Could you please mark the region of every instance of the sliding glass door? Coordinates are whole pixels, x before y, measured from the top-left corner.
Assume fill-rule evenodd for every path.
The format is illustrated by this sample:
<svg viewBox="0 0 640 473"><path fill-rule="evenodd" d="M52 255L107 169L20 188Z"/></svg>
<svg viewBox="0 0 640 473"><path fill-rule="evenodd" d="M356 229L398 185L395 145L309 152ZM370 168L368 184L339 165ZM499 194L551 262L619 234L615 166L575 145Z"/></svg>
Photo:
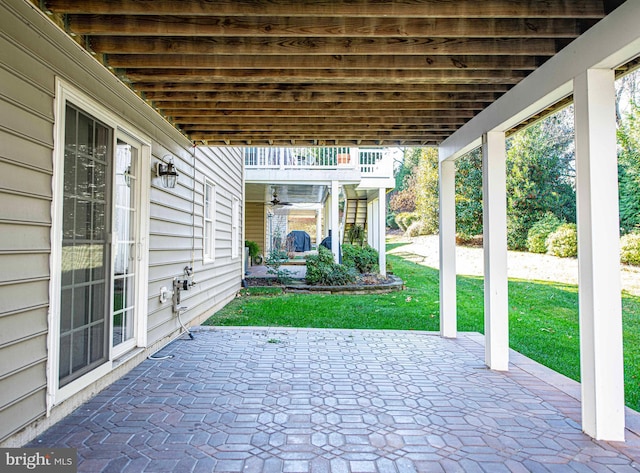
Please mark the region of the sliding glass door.
<svg viewBox="0 0 640 473"><path fill-rule="evenodd" d="M62 387L108 361L117 357L136 346L139 311L138 303L139 279L141 263L140 224L140 165L142 145L134 139L68 103L65 110L63 181L63 195L60 290L60 321L58 363L58 387Z"/></svg>

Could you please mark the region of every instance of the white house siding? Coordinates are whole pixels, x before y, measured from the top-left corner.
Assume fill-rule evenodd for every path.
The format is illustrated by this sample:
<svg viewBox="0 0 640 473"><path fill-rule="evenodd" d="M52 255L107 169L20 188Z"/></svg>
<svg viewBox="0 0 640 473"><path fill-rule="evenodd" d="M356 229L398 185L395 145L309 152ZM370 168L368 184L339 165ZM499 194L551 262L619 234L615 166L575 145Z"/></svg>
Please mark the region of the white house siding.
<svg viewBox="0 0 640 473"><path fill-rule="evenodd" d="M183 305L189 307L182 317L184 323L197 323L233 298L242 278L241 258L231 258L231 203L234 197L242 200L242 157L239 149L194 149L186 138L165 121L30 4L22 0L0 0L0 446L17 446L29 440L179 334L180 326L170 303L160 304L158 296L161 285L170 288L174 277L182 277L185 265L193 266L197 285L183 295ZM148 225L148 280L141 285L147 292L147 348L135 350L135 355L114 361L113 371L51 409L47 416L47 341L49 326L52 237L52 209L54 180L54 117L57 78L90 97L128 129L138 130L151 144L151 165L168 153L173 155L180 174L176 189L163 189L151 166L142 169L150 178ZM202 262L202 195L205 176L214 183L217 191L216 222L216 259L207 265Z"/></svg>

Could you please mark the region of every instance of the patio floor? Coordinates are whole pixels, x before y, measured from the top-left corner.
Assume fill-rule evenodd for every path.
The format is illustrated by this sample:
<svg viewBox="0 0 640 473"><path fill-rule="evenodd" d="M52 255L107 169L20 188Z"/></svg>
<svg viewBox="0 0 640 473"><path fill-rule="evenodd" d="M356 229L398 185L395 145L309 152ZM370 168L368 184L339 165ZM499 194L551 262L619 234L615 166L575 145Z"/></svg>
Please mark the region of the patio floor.
<svg viewBox="0 0 640 473"><path fill-rule="evenodd" d="M257 328L200 328L194 330L195 340L177 339L154 356L170 358L146 361L32 442L30 446L78 447L80 472L349 472L354 473L377 472L640 472L640 437L628 430L626 444L594 441L580 431L579 385L513 352L509 373L489 371L483 364L483 336L476 334L460 334L459 339L447 339L425 332ZM628 425L637 432L638 414L628 411Z"/></svg>

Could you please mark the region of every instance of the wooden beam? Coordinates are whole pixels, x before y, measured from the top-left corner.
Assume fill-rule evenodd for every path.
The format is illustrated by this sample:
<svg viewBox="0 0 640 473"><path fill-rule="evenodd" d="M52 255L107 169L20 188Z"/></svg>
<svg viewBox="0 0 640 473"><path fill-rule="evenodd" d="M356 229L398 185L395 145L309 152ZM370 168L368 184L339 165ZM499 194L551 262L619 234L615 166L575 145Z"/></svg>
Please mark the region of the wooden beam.
<svg viewBox="0 0 640 473"><path fill-rule="evenodd" d="M292 145L292 141L297 146L318 146L318 140L312 138L286 139L271 139L272 144L265 140L259 140L228 138L222 139L218 137L207 135L196 135L200 138L193 140L207 146L233 146L238 147L255 146L259 147L266 146L276 146L287 147ZM435 141L430 141L421 136L414 140L410 140L405 137L400 137L395 139L385 139L381 140L377 138L364 140L360 138L342 138L337 141L341 146L376 147L380 146L399 147L411 147L436 146L443 140ZM336 142L336 140L328 140L325 145L330 145Z"/></svg>
<svg viewBox="0 0 640 473"><path fill-rule="evenodd" d="M284 37L270 38L264 37L256 38L246 37L224 38L158 37L94 36L89 39L90 48L96 52L106 54L116 53L125 54L208 54L231 55L348 55L352 54L407 55L423 54L434 55L513 55L552 56L559 50L557 40L542 38L434 38L430 37L356 38L349 39L316 37L292 38Z"/></svg>
<svg viewBox="0 0 640 473"><path fill-rule="evenodd" d="M192 101L215 102L257 102L261 103L272 102L282 103L287 102L304 102L308 103L329 102L443 102L447 101L464 102L493 102L502 94L490 93L464 93L408 92L404 93L392 92L338 92L334 93L328 92L202 92L147 92L144 98L154 101Z"/></svg>
<svg viewBox="0 0 640 473"><path fill-rule="evenodd" d="M420 117L376 116L361 116L333 116L311 117L287 117L271 116L263 117L191 116L168 116L169 120L175 124L184 126L191 125L241 125L246 127L270 125L276 124L281 125L326 125L330 124L339 125L347 123L353 125L358 124L381 125L389 126L394 125L421 125L429 127L447 125L453 125L457 128L468 120L464 118L434 116L429 118Z"/></svg>
<svg viewBox="0 0 640 473"><path fill-rule="evenodd" d="M395 110L399 109L412 110L481 110L489 103L476 102L406 102L400 103L392 102L328 102L323 104L325 111L330 110ZM288 109L303 110L307 108L312 109L318 109L318 104L301 102L297 103L290 102L282 103L267 102L256 106L256 102L219 102L175 101L157 101L153 103L156 108L168 111L172 109L217 110L253 110L257 108L263 110L284 110Z"/></svg>
<svg viewBox="0 0 640 473"><path fill-rule="evenodd" d="M187 109L168 109L166 114L169 118L176 117L182 117L186 120L200 118L204 119L211 118L231 119L236 118L267 118L290 117L306 118L319 117L333 118L344 121L349 118L366 118L379 116L383 118L413 117L429 119L433 118L452 119L468 119L474 117L478 110L450 109L445 110L411 109L402 109L397 107L393 109L374 110L370 109L335 109L329 110L325 108L311 109L274 109L260 110L256 109L244 110L214 109L201 109L197 108Z"/></svg>
<svg viewBox="0 0 640 473"><path fill-rule="evenodd" d="M181 129L188 134L207 133L227 137L240 136L244 137L249 136L268 138L291 139L297 139L297 137L318 137L328 139L337 139L344 136L348 137L353 136L389 138L404 136L432 136L443 137L451 135L455 130L437 130L405 128L397 129L375 128L359 128L355 127L344 129L337 127L329 127L317 130L315 128L309 129L309 127L296 129L294 128L285 130L279 129L249 130L243 129L231 130L211 128L185 127Z"/></svg>
<svg viewBox="0 0 640 473"><path fill-rule="evenodd" d="M439 134L449 134L458 129L456 125L420 125L411 124L405 125L395 124L391 125L383 124L346 123L325 125L285 124L276 122L262 125L256 125L249 131L245 125L229 124L211 125L194 123L181 128L187 132L204 131L214 131L218 133L248 133L261 134L265 133L282 134L316 134L335 134L339 136L344 134L363 133L382 133L386 132L400 134L434 133Z"/></svg>
<svg viewBox="0 0 640 473"><path fill-rule="evenodd" d="M589 20L542 18L485 18L402 18L306 17L231 17L217 16L195 17L158 16L82 15L67 15L68 28L76 34L144 36L188 36L195 37L208 36L231 37L236 36L259 37L338 37L342 38L357 37L416 37L513 38L575 38L593 23Z"/></svg>
<svg viewBox="0 0 640 473"><path fill-rule="evenodd" d="M197 141L203 139L209 140L213 139L222 140L244 140L261 141L274 140L289 141L293 139L297 141L314 139L320 141L334 142L337 139L341 141L346 140L378 140L391 139L395 140L400 139L432 141L437 141L445 139L451 133L407 133L384 131L375 131L371 133L367 133L359 131L353 132L348 132L332 131L326 134L313 132L297 134L293 133L283 132L268 133L268 132L257 133L253 132L218 132L214 130L208 131L195 131L191 134L186 131L191 139Z"/></svg>
<svg viewBox="0 0 640 473"><path fill-rule="evenodd" d="M109 66L116 68L152 68L175 69L278 69L309 70L343 68L352 70L363 69L374 69L433 70L523 70L530 71L535 69L544 62L533 56L442 56L438 55L422 56L389 56L385 55L381 56L346 55L340 56L289 56L283 55L259 56L203 55L157 54L110 54L107 61Z"/></svg>
<svg viewBox="0 0 640 473"><path fill-rule="evenodd" d="M379 83L370 84L352 83L321 83L317 84L307 83L202 83L176 83L164 81L160 82L137 82L132 84L135 89L140 92L233 92L296 92L301 93L330 92L334 93L345 92L362 92L433 93L504 93L510 89L510 85L498 84L435 84L393 83L389 84Z"/></svg>
<svg viewBox="0 0 640 473"><path fill-rule="evenodd" d="M437 0L397 0L393 2L377 2L369 0L334 0L330 1L308 0L253 0L249 2L242 2L235 0L217 0L213 2L205 2L194 0L156 0L150 1L128 0L44 0L45 8L54 12L82 14L177 15L185 15L268 16L303 16L316 17L322 15L370 17L388 16L403 17L438 17L449 18L484 17L488 18L507 17L533 18L538 17L600 18L604 15L602 1L592 0L565 0L561 2L541 2L502 0L457 0L453 2L444 2Z"/></svg>
<svg viewBox="0 0 640 473"><path fill-rule="evenodd" d="M376 69L327 69L323 70L267 69L248 70L222 69L140 69L134 68L116 71L125 82L165 81L170 82L223 82L246 83L250 82L269 83L335 83L340 82L365 84L370 83L434 83L515 84L527 76L526 71L486 70L416 70Z"/></svg>
<svg viewBox="0 0 640 473"><path fill-rule="evenodd" d="M208 140L216 140L243 141L250 140L253 142L260 141L277 140L283 142L290 142L292 139L298 142L313 140L320 142L324 141L332 143L337 139L341 141L372 140L402 140L439 142L446 138L449 134L432 134L428 133L415 135L386 132L377 132L373 134L354 133L330 134L326 135L320 134L308 133L297 135L289 133L265 134L260 134L249 132L244 134L236 133L195 132L188 135L193 141Z"/></svg>

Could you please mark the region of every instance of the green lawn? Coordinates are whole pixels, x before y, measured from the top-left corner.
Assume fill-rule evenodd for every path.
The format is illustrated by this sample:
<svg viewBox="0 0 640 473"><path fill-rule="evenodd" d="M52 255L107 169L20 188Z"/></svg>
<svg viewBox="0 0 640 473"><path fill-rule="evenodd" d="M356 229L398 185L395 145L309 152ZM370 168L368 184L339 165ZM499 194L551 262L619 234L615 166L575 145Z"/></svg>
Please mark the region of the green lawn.
<svg viewBox="0 0 640 473"><path fill-rule="evenodd" d="M255 288L243 291L242 295L206 321L204 325L250 326L268 326L415 330L439 331L439 308L438 271L405 260L398 256L388 255L394 273L405 281L406 291L383 295L340 295L282 294L279 290ZM576 286L566 284L509 280L510 327L510 344L513 349L575 380L579 380L579 356L578 295ZM640 297L623 294L625 377L626 405L640 411ZM458 312L458 331L483 332L483 278L459 276L457 288Z"/></svg>

